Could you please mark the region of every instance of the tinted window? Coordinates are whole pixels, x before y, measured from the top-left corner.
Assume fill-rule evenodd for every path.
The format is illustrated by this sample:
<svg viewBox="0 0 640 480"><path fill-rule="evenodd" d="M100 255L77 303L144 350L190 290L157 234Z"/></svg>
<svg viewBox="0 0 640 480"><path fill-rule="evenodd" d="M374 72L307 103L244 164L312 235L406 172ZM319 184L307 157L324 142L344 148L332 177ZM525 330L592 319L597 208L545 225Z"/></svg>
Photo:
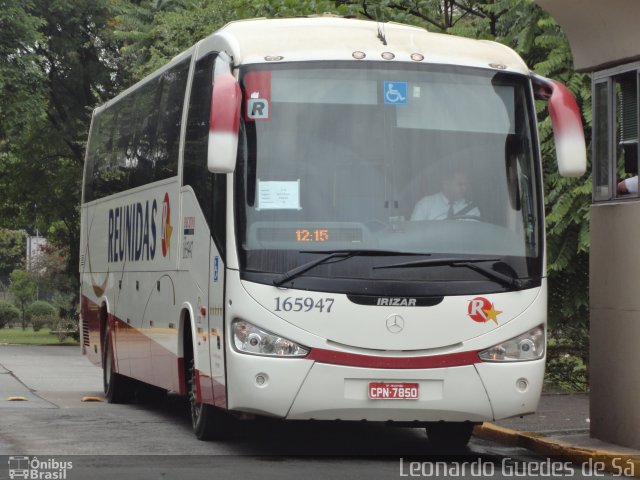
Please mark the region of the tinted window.
<svg viewBox="0 0 640 480"><path fill-rule="evenodd" d="M156 139L156 149L154 163L154 180L160 180L177 175L179 146L183 107L189 66L189 60L185 61L165 73L162 80L162 93L160 101L158 124L158 133Z"/></svg>
<svg viewBox="0 0 640 480"><path fill-rule="evenodd" d="M104 197L116 193L177 175L181 121L189 64L188 58L162 75L149 81L95 116L89 142L85 180L85 202Z"/></svg>

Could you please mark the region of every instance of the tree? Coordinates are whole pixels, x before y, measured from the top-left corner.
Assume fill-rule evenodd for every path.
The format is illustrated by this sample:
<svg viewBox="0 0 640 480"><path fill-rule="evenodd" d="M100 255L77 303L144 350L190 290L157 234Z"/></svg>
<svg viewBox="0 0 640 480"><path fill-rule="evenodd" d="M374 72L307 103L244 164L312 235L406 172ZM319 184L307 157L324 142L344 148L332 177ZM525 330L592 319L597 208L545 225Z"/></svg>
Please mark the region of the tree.
<svg viewBox="0 0 640 480"><path fill-rule="evenodd" d="M69 314L75 310L74 301L77 299L76 284L73 280L66 272L66 266L68 255L68 247L49 243L41 249L41 250L32 262L31 269L31 275L36 282L39 293L39 298L45 298L53 302L58 309L63 311L64 314Z"/></svg>
<svg viewBox="0 0 640 480"><path fill-rule="evenodd" d="M110 98L118 87L118 77L113 59L117 57L117 45L111 34L115 0L40 0L24 1L10 0L10 12L0 9L0 28L3 47L0 51L0 68L4 65L0 87L0 99L13 98L17 100L0 107L0 187L3 193L0 203L0 226L8 228L40 229L51 241L68 246L67 272L77 283L79 211L82 171L85 147L92 108ZM19 36L15 38L9 32L17 32ZM10 27L5 37L5 24ZM21 67L26 72L21 80Z"/></svg>
<svg viewBox="0 0 640 480"><path fill-rule="evenodd" d="M17 302L21 311L22 329L26 330L26 310L28 305L35 300L37 289L37 285L35 280L29 272L25 270L16 270L10 274L11 285L10 286L10 291Z"/></svg>
<svg viewBox="0 0 640 480"><path fill-rule="evenodd" d="M4 300L0 300L0 329L6 326L13 327L14 322L16 322L20 316L20 311L12 304Z"/></svg>
<svg viewBox="0 0 640 480"><path fill-rule="evenodd" d="M29 0L4 0L0 9L0 152L6 151L7 146L5 142L28 124L30 120L30 115L24 116L25 112L36 112L39 108L41 98L40 81L42 77L40 72L34 63L36 56L33 50L34 45L43 39L38 29L44 24L44 20L37 16L33 2Z"/></svg>
<svg viewBox="0 0 640 480"><path fill-rule="evenodd" d="M17 231L0 228L0 281L4 282L9 279L9 274L20 267L24 261L25 255L25 233L22 231Z"/></svg>
<svg viewBox="0 0 640 480"><path fill-rule="evenodd" d="M234 19L234 12L227 0L160 0L153 2L146 2L125 7L116 18L114 36L122 45L120 51L122 55L118 61L123 78L132 83L140 79L165 64L175 56L218 29L228 22Z"/></svg>

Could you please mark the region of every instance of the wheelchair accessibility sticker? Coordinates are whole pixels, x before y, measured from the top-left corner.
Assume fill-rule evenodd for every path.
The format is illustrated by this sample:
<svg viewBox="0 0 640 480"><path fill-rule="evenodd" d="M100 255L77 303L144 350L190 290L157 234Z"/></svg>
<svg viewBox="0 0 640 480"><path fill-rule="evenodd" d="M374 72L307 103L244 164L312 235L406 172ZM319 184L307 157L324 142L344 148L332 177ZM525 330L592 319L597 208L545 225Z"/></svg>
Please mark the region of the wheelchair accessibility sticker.
<svg viewBox="0 0 640 480"><path fill-rule="evenodd" d="M406 105L408 102L408 82L388 81L384 81L383 89L384 95L384 103L390 105Z"/></svg>

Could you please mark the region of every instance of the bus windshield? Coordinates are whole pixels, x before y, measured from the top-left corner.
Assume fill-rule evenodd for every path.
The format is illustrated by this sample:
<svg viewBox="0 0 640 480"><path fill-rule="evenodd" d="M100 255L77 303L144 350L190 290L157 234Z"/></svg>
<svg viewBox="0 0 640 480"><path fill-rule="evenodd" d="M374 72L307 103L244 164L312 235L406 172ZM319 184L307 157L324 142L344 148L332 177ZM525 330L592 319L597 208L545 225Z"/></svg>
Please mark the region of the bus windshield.
<svg viewBox="0 0 640 480"><path fill-rule="evenodd" d="M238 246L242 272L256 280L272 283L270 279L333 251L361 252L320 263L301 274L297 285L305 284L303 278L406 282L459 283L487 292L488 277L471 268L451 268L451 262L408 262L401 268L379 268L399 261L398 256L439 258L482 261L516 279L539 279L542 270L541 197L534 112L528 77L495 70L459 67L370 62L306 62L275 65L244 66L239 73L244 97L236 188L236 211ZM500 291L507 287L498 283L489 290Z"/></svg>

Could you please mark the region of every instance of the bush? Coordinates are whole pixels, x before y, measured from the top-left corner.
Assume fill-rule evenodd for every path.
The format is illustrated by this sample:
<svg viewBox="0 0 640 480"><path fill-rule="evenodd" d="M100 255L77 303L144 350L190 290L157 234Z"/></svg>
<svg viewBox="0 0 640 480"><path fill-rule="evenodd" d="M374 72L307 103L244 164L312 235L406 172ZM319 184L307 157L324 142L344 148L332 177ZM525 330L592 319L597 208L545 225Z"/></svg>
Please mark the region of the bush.
<svg viewBox="0 0 640 480"><path fill-rule="evenodd" d="M35 315L31 317L31 321L34 332L41 330L43 328L53 326L57 320L57 317L54 315Z"/></svg>
<svg viewBox="0 0 640 480"><path fill-rule="evenodd" d="M52 324L51 323L52 328L57 334L59 341L62 342L68 337L69 337L76 341L79 341L79 326L78 319L73 317L66 318L62 318L58 319Z"/></svg>
<svg viewBox="0 0 640 480"><path fill-rule="evenodd" d="M589 333L588 326L584 323L558 325L548 330L548 342L547 359L545 375L545 390L550 391L560 391L564 392L587 391L589 383L588 378L589 344Z"/></svg>
<svg viewBox="0 0 640 480"><path fill-rule="evenodd" d="M27 322L33 322L35 317L57 317L57 312L55 308L49 303L45 301L35 301L29 305L26 309L26 318Z"/></svg>
<svg viewBox="0 0 640 480"><path fill-rule="evenodd" d="M28 306L26 310L26 320L32 324L33 328L36 332L45 327L52 325L57 320L57 311L51 304L45 301L35 301Z"/></svg>
<svg viewBox="0 0 640 480"><path fill-rule="evenodd" d="M0 301L0 328L7 326L12 327L14 323L19 322L20 318L20 311L12 304L6 301Z"/></svg>

